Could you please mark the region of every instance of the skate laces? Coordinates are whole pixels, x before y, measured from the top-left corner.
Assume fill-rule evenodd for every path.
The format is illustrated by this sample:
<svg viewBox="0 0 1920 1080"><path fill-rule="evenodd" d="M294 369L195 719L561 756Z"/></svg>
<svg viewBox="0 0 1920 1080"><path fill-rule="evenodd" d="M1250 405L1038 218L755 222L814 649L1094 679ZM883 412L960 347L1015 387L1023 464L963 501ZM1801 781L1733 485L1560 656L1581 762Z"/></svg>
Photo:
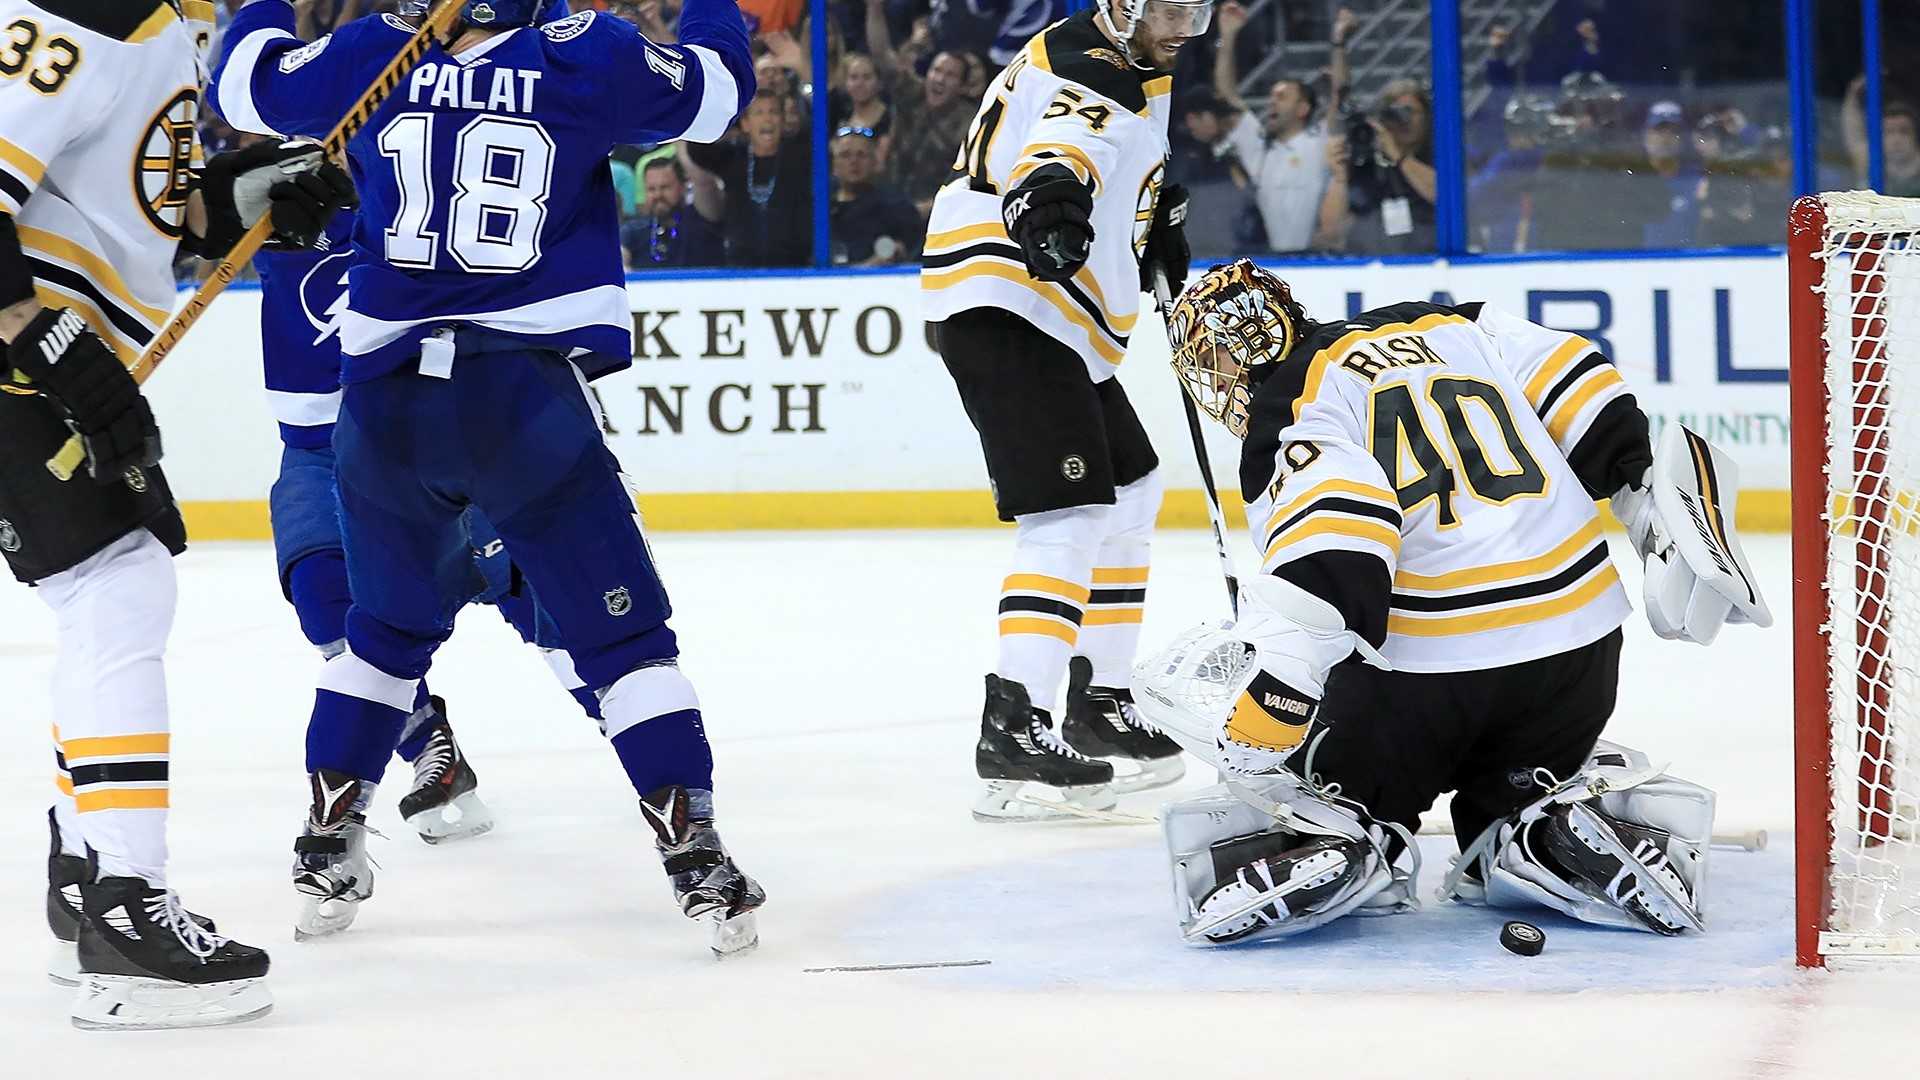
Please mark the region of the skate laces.
<svg viewBox="0 0 1920 1080"><path fill-rule="evenodd" d="M193 918L181 903L176 892L169 889L145 898L146 915L154 922L170 931L192 955L203 961L209 958L227 939L209 931Z"/></svg>
<svg viewBox="0 0 1920 1080"><path fill-rule="evenodd" d="M1030 716L1029 731L1032 739L1037 746L1056 755L1083 762L1090 762L1094 760L1074 749L1055 733L1050 725L1035 716Z"/></svg>
<svg viewBox="0 0 1920 1080"><path fill-rule="evenodd" d="M452 740L443 727L435 730L413 764L415 789L439 782L451 768L455 755L455 748Z"/></svg>

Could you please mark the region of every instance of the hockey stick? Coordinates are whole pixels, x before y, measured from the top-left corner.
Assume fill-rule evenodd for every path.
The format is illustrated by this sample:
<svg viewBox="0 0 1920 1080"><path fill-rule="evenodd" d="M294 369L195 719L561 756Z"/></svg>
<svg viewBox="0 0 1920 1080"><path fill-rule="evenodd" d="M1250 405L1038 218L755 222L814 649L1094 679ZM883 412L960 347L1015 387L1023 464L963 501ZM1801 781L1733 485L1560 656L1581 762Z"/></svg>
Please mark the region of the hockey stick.
<svg viewBox="0 0 1920 1080"><path fill-rule="evenodd" d="M451 30L463 10L463 0L439 0L416 32L326 138L322 146L327 157L341 159L348 144L441 35ZM185 306L175 313L130 369L137 383L144 383L209 307L212 301L230 285L268 239L272 230L270 215L262 215L219 263ZM60 481L70 480L85 459L84 446L76 433L45 466Z"/></svg>
<svg viewBox="0 0 1920 1080"><path fill-rule="evenodd" d="M1238 619L1238 582L1228 544L1224 516L1204 439L1202 425L1195 402L1183 383L1179 391L1206 496L1210 521L1233 616ZM1164 267L1156 263L1153 268L1154 293L1167 330L1170 349L1177 349L1179 343L1172 339L1173 299Z"/></svg>

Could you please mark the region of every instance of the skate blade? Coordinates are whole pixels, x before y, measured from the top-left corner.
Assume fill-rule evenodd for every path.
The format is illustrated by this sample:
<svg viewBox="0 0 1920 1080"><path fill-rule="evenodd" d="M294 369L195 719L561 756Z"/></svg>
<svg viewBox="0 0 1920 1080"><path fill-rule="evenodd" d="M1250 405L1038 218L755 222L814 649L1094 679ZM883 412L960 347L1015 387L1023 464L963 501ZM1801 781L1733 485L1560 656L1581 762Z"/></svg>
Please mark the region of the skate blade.
<svg viewBox="0 0 1920 1080"><path fill-rule="evenodd" d="M1029 822L1089 820L1115 824L1153 823L1155 819L1137 815L1114 813L1118 798L1110 785L1069 786L1057 788L1032 782L1013 780L989 780L987 791L972 807L974 820L986 823Z"/></svg>
<svg viewBox="0 0 1920 1080"><path fill-rule="evenodd" d="M147 1030L219 1026L255 1020L266 1015L273 1007L273 998L262 979L249 979L197 985L143 977L84 973L71 1015L73 1026L86 1030Z"/></svg>
<svg viewBox="0 0 1920 1080"><path fill-rule="evenodd" d="M474 792L467 792L440 806L422 811L406 819L426 844L437 844L479 836L491 830L496 823L492 813Z"/></svg>
<svg viewBox="0 0 1920 1080"><path fill-rule="evenodd" d="M713 918L710 945L716 958L724 959L740 955L757 948L759 944L756 915L752 910L729 918L719 917Z"/></svg>
<svg viewBox="0 0 1920 1080"><path fill-rule="evenodd" d="M1169 786L1181 780L1187 774L1183 756L1176 755L1167 758L1144 760L1121 758L1105 758L1115 766L1115 776L1112 787L1117 796ZM1138 766L1135 770L1123 774L1119 767L1128 763Z"/></svg>
<svg viewBox="0 0 1920 1080"><path fill-rule="evenodd" d="M334 899L330 900L317 900L308 898L303 900L302 909L295 923L293 935L296 942L304 942L333 935L348 929L355 920L361 900Z"/></svg>
<svg viewBox="0 0 1920 1080"><path fill-rule="evenodd" d="M55 984L68 987L79 986L80 975L76 941L56 940L54 947L48 958L46 969L48 977Z"/></svg>

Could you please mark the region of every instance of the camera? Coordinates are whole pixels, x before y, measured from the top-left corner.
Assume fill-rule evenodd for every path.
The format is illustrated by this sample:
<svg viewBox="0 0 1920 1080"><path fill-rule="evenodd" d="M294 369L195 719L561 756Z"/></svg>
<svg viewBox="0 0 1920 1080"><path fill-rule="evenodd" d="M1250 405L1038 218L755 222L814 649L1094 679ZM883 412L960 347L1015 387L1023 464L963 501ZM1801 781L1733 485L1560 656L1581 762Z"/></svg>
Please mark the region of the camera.
<svg viewBox="0 0 1920 1080"><path fill-rule="evenodd" d="M1351 170L1360 170L1373 167L1378 159L1377 134L1365 110L1347 108L1341 112L1340 122L1347 146L1349 166Z"/></svg>

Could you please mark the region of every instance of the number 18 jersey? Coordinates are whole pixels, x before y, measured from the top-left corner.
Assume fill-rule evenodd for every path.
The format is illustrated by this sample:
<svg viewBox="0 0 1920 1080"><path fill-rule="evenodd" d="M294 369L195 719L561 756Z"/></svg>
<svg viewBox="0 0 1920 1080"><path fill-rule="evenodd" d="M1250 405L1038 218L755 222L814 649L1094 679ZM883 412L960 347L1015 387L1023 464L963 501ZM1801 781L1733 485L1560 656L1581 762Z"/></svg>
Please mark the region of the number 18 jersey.
<svg viewBox="0 0 1920 1080"><path fill-rule="evenodd" d="M1645 422L1616 368L1587 341L1477 304L1453 307L1407 302L1314 328L1255 391L1240 475L1250 523L1267 573L1277 574L1328 600L1400 670L1419 672L1481 670L1554 655L1595 641L1617 628L1632 609L1610 558L1594 500L1612 481L1650 463Z"/></svg>
<svg viewBox="0 0 1920 1080"><path fill-rule="evenodd" d="M614 144L718 139L755 90L744 23L732 0L688 0L683 9L678 46L656 45L617 17L587 12L543 25L506 30L455 56L434 45L347 147L362 210L353 233L347 308L339 322L343 382L371 379L411 360L432 328L451 324L478 327L572 354L589 378L625 366L631 360L631 318L618 242L618 219L608 157ZM213 106L240 131L323 137L345 115L415 32L393 15L361 18L308 45L293 37L294 11L286 4L260 3L242 9L228 29L224 54L210 89Z"/></svg>

